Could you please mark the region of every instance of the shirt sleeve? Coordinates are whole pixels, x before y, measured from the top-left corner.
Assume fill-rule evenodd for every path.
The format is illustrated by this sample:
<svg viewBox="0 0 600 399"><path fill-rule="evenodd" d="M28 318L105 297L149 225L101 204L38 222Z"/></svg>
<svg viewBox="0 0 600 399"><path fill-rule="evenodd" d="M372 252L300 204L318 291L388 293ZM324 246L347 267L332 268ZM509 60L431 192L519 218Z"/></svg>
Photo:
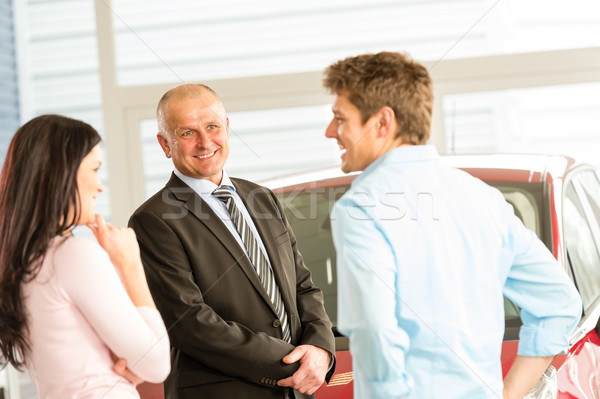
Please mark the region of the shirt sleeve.
<svg viewBox="0 0 600 399"><path fill-rule="evenodd" d="M55 260L57 276L62 287L102 340L117 357L126 359L130 370L144 380L155 383L162 382L170 372L169 342L164 324L157 310L149 307L135 307L120 280L117 272L105 251L97 244L92 241L80 238L71 238L64 243L62 248L58 249Z"/></svg>
<svg viewBox="0 0 600 399"><path fill-rule="evenodd" d="M394 253L385 236L377 226L376 220L364 210L344 197L336 203L331 214L332 233L337 254L338 292L338 330L349 337L353 360L354 372L358 374L356 382L358 391L368 392L368 397L374 399L400 398L410 391L411 380L405 369L405 354L409 347L409 338L405 331L400 328L396 315L396 310L401 304L396 293L396 265Z"/></svg>
<svg viewBox="0 0 600 399"><path fill-rule="evenodd" d="M506 259L511 266L503 289L505 296L521 308L522 325L520 335L518 355L533 357L552 356L561 353L565 353L569 345L569 338L580 319L582 311L582 302L579 294L564 270L550 252L531 230L527 229L515 215L510 205L504 203L505 216L508 221L508 232L506 240L506 250L503 255L513 259Z"/></svg>

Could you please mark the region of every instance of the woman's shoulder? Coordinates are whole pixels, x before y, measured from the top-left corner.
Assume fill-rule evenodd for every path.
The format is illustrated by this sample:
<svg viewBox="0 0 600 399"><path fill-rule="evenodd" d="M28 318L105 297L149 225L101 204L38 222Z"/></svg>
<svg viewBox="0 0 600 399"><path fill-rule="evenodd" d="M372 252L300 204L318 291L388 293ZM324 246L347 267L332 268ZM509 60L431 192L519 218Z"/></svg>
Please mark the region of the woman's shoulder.
<svg viewBox="0 0 600 399"><path fill-rule="evenodd" d="M96 241L82 237L71 236L67 237L59 237L55 238L53 244L54 260L59 264L69 264L74 262L88 264L93 264L97 261L104 262L109 259L107 254Z"/></svg>
<svg viewBox="0 0 600 399"><path fill-rule="evenodd" d="M53 244L56 252L73 251L80 251L84 252L89 251L102 251L102 249L96 241L88 238L71 235L67 237L55 237Z"/></svg>

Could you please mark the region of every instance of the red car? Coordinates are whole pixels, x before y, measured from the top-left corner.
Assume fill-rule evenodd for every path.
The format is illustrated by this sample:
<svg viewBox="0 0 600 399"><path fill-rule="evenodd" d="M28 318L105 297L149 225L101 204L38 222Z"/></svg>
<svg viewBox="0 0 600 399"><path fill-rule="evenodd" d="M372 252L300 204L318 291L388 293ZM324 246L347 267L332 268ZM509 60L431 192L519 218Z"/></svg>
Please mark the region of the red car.
<svg viewBox="0 0 600 399"><path fill-rule="evenodd" d="M466 155L462 156L446 156L442 159L451 165L462 169L500 190L527 227L533 230L565 268L575 283L582 297L584 306L582 319L572 338L568 354L557 356L549 369L526 399L548 398L571 399L600 399L600 327L598 321L600 317L600 172L590 165L578 163L570 157L531 155ZM329 211L334 202L346 191L356 174L344 175L337 167L304 174L275 179L263 183L278 194L297 239L300 250L317 286L323 289L326 309L335 327L337 316L336 256L330 232ZM324 384L317 393L317 399L349 399L353 397L353 373L347 338L340 335L335 329L337 368L329 384ZM518 335L520 327L519 309L505 298L505 332L501 359L505 375L516 356ZM160 387L142 384L140 390L143 399L162 398Z"/></svg>
<svg viewBox="0 0 600 399"><path fill-rule="evenodd" d="M600 173L597 169L568 157L531 155L467 155L442 157L444 161L467 172L500 190L527 227L533 230L552 252L574 281L583 299L584 309L582 320L573 335L568 355L558 355L552 363L554 370L550 369L527 398L600 399L600 340L599 336L600 298ZM337 168L276 179L263 183L275 191L282 202L307 266L311 269L315 283L324 290L326 308L335 326L337 317L336 259L330 231L329 211L334 202L345 192L356 175L345 175ZM332 380L317 392L317 399L352 399L353 374L347 339L336 333L337 367ZM516 357L518 334L520 327L519 309L505 298L505 331L502 355L504 375Z"/></svg>

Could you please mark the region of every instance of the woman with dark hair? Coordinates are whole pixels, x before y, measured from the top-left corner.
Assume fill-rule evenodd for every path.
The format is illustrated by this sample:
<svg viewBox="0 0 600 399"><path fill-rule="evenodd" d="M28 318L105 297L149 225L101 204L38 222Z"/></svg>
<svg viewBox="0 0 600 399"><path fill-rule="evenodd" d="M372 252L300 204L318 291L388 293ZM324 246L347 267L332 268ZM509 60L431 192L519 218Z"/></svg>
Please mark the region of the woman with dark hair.
<svg viewBox="0 0 600 399"><path fill-rule="evenodd" d="M56 115L43 115L28 122L17 131L10 144L0 179L0 347L5 360L18 368L25 366L38 389L40 398L139 398L135 385L115 372L115 359L125 359L130 370L141 379L160 383L169 373L169 344L165 328L148 289L135 236L131 229L109 226L102 217L94 214L94 198L104 189L97 173L101 164L100 135L87 123ZM72 236L71 231L75 225L87 225L93 232L98 242ZM118 361L119 369L124 370L123 361Z"/></svg>

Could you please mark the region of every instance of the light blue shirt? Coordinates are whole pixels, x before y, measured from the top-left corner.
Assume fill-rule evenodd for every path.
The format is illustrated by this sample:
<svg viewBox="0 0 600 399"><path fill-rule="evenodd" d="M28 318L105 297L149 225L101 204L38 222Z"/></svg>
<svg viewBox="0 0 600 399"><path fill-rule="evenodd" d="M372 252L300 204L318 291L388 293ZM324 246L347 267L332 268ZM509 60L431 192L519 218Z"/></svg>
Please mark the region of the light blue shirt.
<svg viewBox="0 0 600 399"><path fill-rule="evenodd" d="M338 329L349 337L355 376L355 399L393 399L402 397L411 399L502 398L503 383L500 357L504 330L503 293L521 308L522 322L518 354L526 356L549 356L566 351L570 334L578 322L582 307L581 300L574 286L552 255L534 233L524 227L500 192L466 173L443 164L433 146L407 146L393 149L370 165L353 183L351 188L335 205L331 212L332 228L338 263Z"/></svg>
<svg viewBox="0 0 600 399"><path fill-rule="evenodd" d="M248 257L248 253L242 239L237 230L235 225L232 221L226 205L220 200L211 194L218 186L209 180L193 178L185 175L175 169L174 171L175 175L191 188L206 202L228 229ZM233 194L232 196L237 206L254 235L265 258L270 265L270 261L262 240L254 223L247 209L232 183L227 173L223 170L221 186L229 186Z"/></svg>

